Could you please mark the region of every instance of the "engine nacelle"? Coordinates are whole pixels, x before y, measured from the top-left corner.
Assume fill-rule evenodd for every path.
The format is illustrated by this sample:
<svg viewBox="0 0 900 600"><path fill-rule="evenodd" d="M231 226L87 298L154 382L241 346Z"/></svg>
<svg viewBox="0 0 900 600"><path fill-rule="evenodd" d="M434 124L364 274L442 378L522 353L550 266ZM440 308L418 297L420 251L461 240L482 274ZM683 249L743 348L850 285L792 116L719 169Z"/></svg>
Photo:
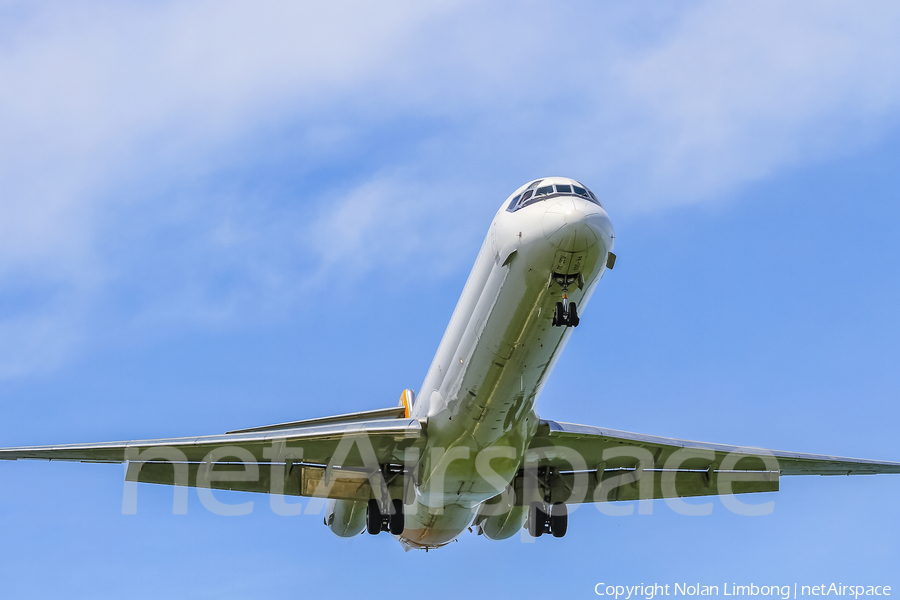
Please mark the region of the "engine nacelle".
<svg viewBox="0 0 900 600"><path fill-rule="evenodd" d="M491 540L501 540L510 538L518 532L524 525L527 515L527 507L511 505L509 501L502 494L485 502L480 508L475 520L479 533Z"/></svg>
<svg viewBox="0 0 900 600"><path fill-rule="evenodd" d="M330 499L328 503L324 522L338 537L352 537L362 533L366 525L366 502Z"/></svg>

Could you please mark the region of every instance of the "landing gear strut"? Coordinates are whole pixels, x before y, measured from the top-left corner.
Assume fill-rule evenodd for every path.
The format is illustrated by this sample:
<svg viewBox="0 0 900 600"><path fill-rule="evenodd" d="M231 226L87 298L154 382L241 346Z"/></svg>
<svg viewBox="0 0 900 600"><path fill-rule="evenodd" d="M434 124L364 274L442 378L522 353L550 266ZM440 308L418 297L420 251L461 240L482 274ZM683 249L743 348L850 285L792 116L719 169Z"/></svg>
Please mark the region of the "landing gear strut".
<svg viewBox="0 0 900 600"><path fill-rule="evenodd" d="M530 505L527 518L528 533L533 537L539 537L545 533L550 534L557 538L563 537L567 531L567 510L565 504L558 502L553 504L550 508L549 515L542 503L535 502Z"/></svg>
<svg viewBox="0 0 900 600"><path fill-rule="evenodd" d="M401 535L404 530L404 508L402 500L396 499L391 501L389 514L383 514L379 500L371 499L368 502L366 516L366 527L369 534L376 535L382 531L387 531L394 535Z"/></svg>

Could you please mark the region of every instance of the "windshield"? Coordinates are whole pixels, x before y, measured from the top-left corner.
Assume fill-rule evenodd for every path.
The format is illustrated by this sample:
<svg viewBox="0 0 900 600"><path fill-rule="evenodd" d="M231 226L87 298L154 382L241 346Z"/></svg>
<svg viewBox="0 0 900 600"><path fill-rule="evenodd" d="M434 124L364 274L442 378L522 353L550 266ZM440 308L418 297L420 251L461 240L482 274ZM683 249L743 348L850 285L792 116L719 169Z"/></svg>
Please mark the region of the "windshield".
<svg viewBox="0 0 900 600"><path fill-rule="evenodd" d="M551 198L568 195L580 197L602 207L601 203L591 191L585 187L580 185L566 184L560 184L540 186L543 180L537 180L529 185L527 189L521 194L515 196L511 201L507 209L510 213L530 205Z"/></svg>

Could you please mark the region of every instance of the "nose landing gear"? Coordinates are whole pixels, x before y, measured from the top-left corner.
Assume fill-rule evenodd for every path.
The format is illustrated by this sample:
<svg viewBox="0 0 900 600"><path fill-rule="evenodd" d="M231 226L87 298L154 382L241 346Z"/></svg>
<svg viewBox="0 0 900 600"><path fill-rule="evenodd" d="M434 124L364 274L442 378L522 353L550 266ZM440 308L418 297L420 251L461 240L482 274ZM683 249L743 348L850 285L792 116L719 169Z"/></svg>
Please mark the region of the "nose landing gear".
<svg viewBox="0 0 900 600"><path fill-rule="evenodd" d="M580 320L578 316L576 304L568 301L568 292L569 286L574 284L581 288L583 287L583 279L580 273L571 275L556 273L552 273L550 280L550 285L557 283L562 289L562 301L556 303L552 321L553 326L565 326L575 327L579 324Z"/></svg>
<svg viewBox="0 0 900 600"><path fill-rule="evenodd" d="M553 316L552 326L568 326L575 327L579 324L580 320L577 313L577 307L575 302L569 302L567 296L567 292L564 290L562 302L557 302Z"/></svg>

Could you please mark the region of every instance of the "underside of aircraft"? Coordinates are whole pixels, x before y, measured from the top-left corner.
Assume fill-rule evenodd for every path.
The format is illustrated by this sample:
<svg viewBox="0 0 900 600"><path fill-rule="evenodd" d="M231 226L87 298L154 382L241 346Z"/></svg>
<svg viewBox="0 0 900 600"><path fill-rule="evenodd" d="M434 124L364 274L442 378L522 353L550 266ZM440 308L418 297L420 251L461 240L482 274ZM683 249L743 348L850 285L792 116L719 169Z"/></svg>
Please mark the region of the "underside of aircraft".
<svg viewBox="0 0 900 600"><path fill-rule="evenodd" d="M470 527L491 540L507 539L515 535L564 537L568 527L568 505L664 499L689 513L698 508L679 499L720 495L737 512L758 513L761 505L740 503L734 495L778 491L781 476L900 473L900 463L798 453L675 439L541 419L534 410L537 398L603 275L615 265L614 232L603 204L586 186L570 178L554 177L535 180L514 191L499 208L419 393L405 389L397 407L237 430L210 436L0 449L0 460L35 459L127 464L125 481L330 499L324 523L340 537L388 531L407 548L432 549L449 543Z"/></svg>

